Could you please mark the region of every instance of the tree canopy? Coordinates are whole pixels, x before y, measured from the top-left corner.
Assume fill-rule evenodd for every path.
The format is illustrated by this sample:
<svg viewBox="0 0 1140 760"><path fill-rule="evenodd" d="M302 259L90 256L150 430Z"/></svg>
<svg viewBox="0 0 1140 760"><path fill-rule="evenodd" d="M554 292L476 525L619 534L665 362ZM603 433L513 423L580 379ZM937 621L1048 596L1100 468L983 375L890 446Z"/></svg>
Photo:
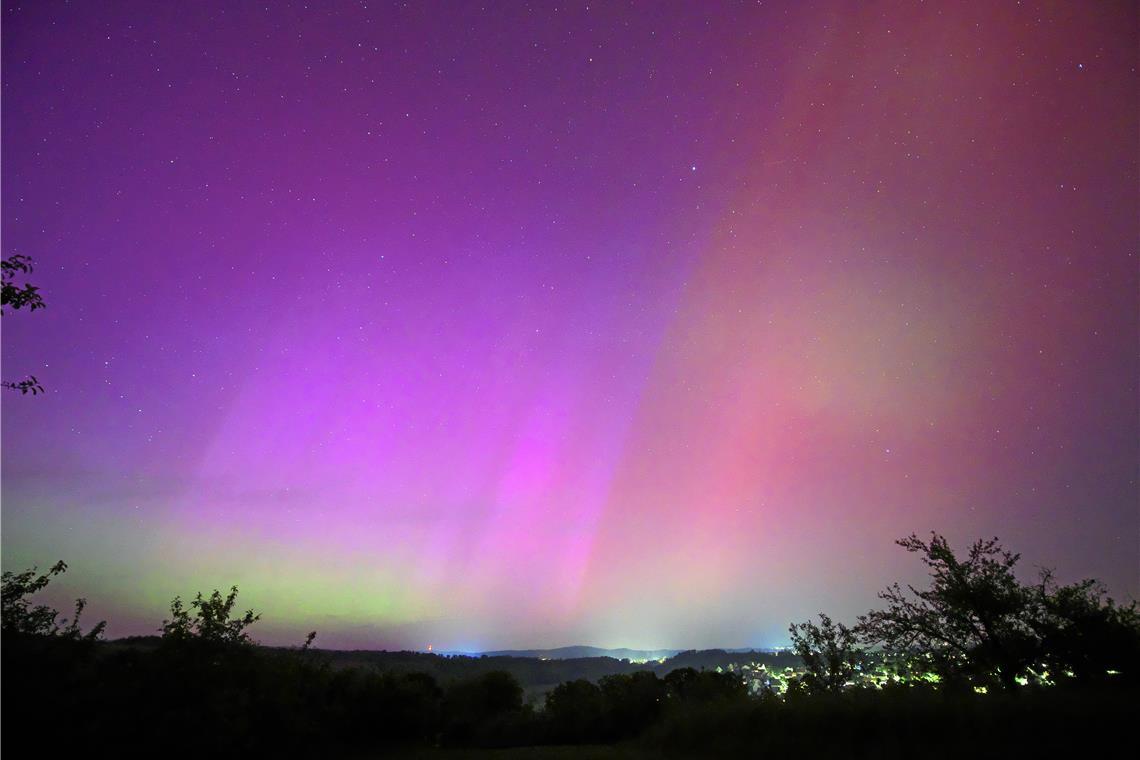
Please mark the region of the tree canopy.
<svg viewBox="0 0 1140 760"><path fill-rule="evenodd" d="M1140 643L1140 617L1135 602L1121 608L1105 596L1103 586L1092 579L1067 586L1056 585L1051 571L1044 570L1037 585L1022 585L1014 572L1021 555L1006 550L996 538L976 541L960 559L943 536L933 532L928 542L912 535L896 542L906 550L920 555L930 574L931 583L925 590L893 584L878 595L888 606L861 616L858 631L865 642L894 651L927 658L936 673L981 684L993 681L1011 689L1023 677L1051 672L1053 677L1103 677L1112 669L1107 662L1136 664Z"/></svg>

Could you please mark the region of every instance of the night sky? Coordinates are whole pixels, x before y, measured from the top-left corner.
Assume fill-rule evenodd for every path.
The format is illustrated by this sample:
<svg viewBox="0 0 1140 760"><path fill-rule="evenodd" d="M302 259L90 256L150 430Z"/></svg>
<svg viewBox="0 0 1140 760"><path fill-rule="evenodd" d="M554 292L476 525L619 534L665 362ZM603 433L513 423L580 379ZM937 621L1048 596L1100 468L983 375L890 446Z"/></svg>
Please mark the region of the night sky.
<svg viewBox="0 0 1140 760"><path fill-rule="evenodd" d="M788 623L825 611L850 623L889 581L923 581L923 566L892 541L938 529L957 546L994 534L1021 554L1026 578L1048 565L1065 581L1097 576L1118 600L1140 595L1137 11L1133 2L609 3L3 3L3 255L30 254L47 309L3 316L3 378L37 375L47 394L3 396L3 568L69 561L52 601L84 596L111 636L156 632L173 596L239 585L239 604L263 613L255 638L294 645L315 627L318 645L480 650L515 646L739 647L786 643Z"/></svg>

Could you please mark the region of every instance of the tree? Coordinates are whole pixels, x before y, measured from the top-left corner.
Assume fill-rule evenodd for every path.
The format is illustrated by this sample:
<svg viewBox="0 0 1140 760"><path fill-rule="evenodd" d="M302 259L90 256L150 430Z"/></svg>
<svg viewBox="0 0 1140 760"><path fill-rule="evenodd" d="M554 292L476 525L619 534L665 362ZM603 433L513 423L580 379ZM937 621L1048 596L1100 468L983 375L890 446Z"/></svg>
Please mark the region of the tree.
<svg viewBox="0 0 1140 760"><path fill-rule="evenodd" d="M16 254L10 257L0 260L0 315L4 314L4 306L16 310L26 307L31 311L47 307L38 291L39 287L26 283L17 286L16 280L19 275L33 273L32 258L20 254ZM29 376L22 381L0 381L0 387L17 390L22 394L32 393L33 396L45 391L36 376Z"/></svg>
<svg viewBox="0 0 1140 760"><path fill-rule="evenodd" d="M742 678L732 672L712 670L697 670L691 666L672 670L662 678L671 701L686 704L703 704L724 703L746 698L747 688Z"/></svg>
<svg viewBox="0 0 1140 760"><path fill-rule="evenodd" d="M839 692L852 680L862 661L862 654L857 647L858 638L856 631L840 623L834 623L830 617L821 613L819 626L809 621L798 624L792 623L789 628L794 650L803 662L806 670L802 683L813 693Z"/></svg>
<svg viewBox="0 0 1140 760"><path fill-rule="evenodd" d="M1041 659L1055 679L1071 678L1081 681L1103 680L1107 677L1118 676L1134 682L1140 679L1140 612L1135 601L1127 605L1117 605L1107 594L1104 585L1097 581L1087 579L1071 585L1058 585L1051 570L1042 570L1040 583L1033 589L1036 606L1033 627L1041 643Z"/></svg>
<svg viewBox="0 0 1140 760"><path fill-rule="evenodd" d="M523 702L524 690L515 677L506 671L491 671L471 678L453 683L447 691L443 703L443 712L446 717L443 733L445 744L498 744L503 731L513 718L520 716L524 710Z"/></svg>
<svg viewBox="0 0 1140 760"><path fill-rule="evenodd" d="M32 605L29 597L45 588L53 577L66 572L67 566L63 561L59 561L45 573L39 575L36 567L17 573L5 570L0 581L0 627L6 635L56 637L73 640L94 641L102 635L106 625L105 621L100 622L85 634L80 630L80 618L87 601L81 598L76 600L74 615L70 621L66 619L57 620L59 613L46 605Z"/></svg>
<svg viewBox="0 0 1140 760"><path fill-rule="evenodd" d="M610 738L618 738L636 735L646 729L659 718L668 694L666 684L653 671L638 671L633 673L608 675L598 680L609 725Z"/></svg>
<svg viewBox="0 0 1140 760"><path fill-rule="evenodd" d="M176 596L171 603L171 619L164 621L161 630L164 639L177 642L194 641L227 645L245 645L253 643L245 629L260 619L260 615L248 610L240 617L231 617L238 591L237 586L233 586L227 596L223 597L220 591L216 590L207 598L198 593L187 610L180 597Z"/></svg>
<svg viewBox="0 0 1140 760"><path fill-rule="evenodd" d="M1089 680L1119 677L1123 680L1140 680L1140 610L1136 604L1116 605L1099 581L1088 579L1069 585L1058 585L1051 570L1042 569L1038 584L1023 585L1013 572L1021 556L1002 547L997 538L975 541L964 558L959 560L943 536L932 532L929 542L912 535L895 542L910 552L920 553L932 576L930 588L921 591L910 585L906 593L896 583L878 595L889 604L885 609L872 611L861 617L858 632L867 643L881 645L896 654L923 657L940 676L986 684L996 681L1008 690L1031 679L1049 682L1068 679Z"/></svg>
<svg viewBox="0 0 1140 760"><path fill-rule="evenodd" d="M927 543L913 535L895 542L910 552L920 554L931 573L931 586L924 591L908 585L908 594L896 582L878 595L889 604L886 609L872 611L860 618L859 629L865 640L900 652L927 656L937 672L945 676L961 676L983 681L996 680L1009 689L1038 657L1038 643L1033 628L1033 596L1018 582L1013 570L1021 556L1003 549L997 538L975 541L963 560L957 557L944 537L934 532Z"/></svg>
<svg viewBox="0 0 1140 760"><path fill-rule="evenodd" d="M602 735L604 709L602 692L597 685L584 678L561 683L546 694L544 713L554 740L560 742L586 742L600 739Z"/></svg>

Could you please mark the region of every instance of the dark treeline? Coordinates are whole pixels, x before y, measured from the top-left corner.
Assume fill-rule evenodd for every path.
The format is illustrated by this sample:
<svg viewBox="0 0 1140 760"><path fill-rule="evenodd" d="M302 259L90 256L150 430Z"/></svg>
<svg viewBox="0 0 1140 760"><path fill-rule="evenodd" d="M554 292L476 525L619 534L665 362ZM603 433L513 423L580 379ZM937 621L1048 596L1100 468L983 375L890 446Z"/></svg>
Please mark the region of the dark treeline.
<svg viewBox="0 0 1140 760"><path fill-rule="evenodd" d="M825 695L793 690L786 698L750 696L734 674L682 668L663 676L649 670L566 682L551 690L539 709L524 702L522 684L511 674L499 670L444 682L427 673L332 667L323 654L299 650L291 652L215 642L166 640L151 650L129 648L97 655L97 641L59 637L27 637L6 635L3 645L4 750L15 750L31 738L47 741L57 754L108 746L128 754L160 751L167 756L362 756L434 747L501 747L629 742L646 753L669 752L691 756L734 756L756 752L824 753L835 756L910 757L921 747L923 756L1030 754L1052 756L1064 747L1081 755L1129 735L1138 705L1135 684L1122 681L1093 687L1076 685L986 694L914 684Z"/></svg>
<svg viewBox="0 0 1140 760"><path fill-rule="evenodd" d="M680 668L712 669L759 663L778 669L797 666L802 661L791 651L753 651L741 652L712 649L684 651L663 660L642 663L602 656L558 659L543 659L535 657L495 655L441 655L425 652L373 650L318 650L333 669L354 668L372 668L395 673L426 673L443 682L473 677L495 671L510 673L529 693L544 692L563 682L579 679L595 681L605 676L650 670L661 676ZM152 650L160 645L162 640L159 636L119 638L100 647L107 652L130 648Z"/></svg>
<svg viewBox="0 0 1140 760"><path fill-rule="evenodd" d="M5 744L22 734L52 736L60 750L101 745L142 749L166 745L172 737L193 737L194 753L225 754L249 752L340 751L419 746L502 747L556 743L607 743L639 736L658 723L669 705L747 704L749 698L740 679L728 673L677 668L661 678L651 670L604 675L595 681L582 678L561 683L548 693L541 710L525 702L523 684L510 672L483 668L482 658L434 658L437 664L463 659L467 674L443 679L428 672L370 667L334 667L328 654L301 648L291 651L196 638L163 637L154 647L114 647L83 637L5 634L3 649L4 725L22 729L4 731Z"/></svg>
<svg viewBox="0 0 1140 760"><path fill-rule="evenodd" d="M596 745L593 756L758 756L770 753L847 757L930 757L1093 756L1129 738L1140 700L1140 631L1135 604L1119 608L1089 583L1058 587L1047 574L1036 587L1011 581L1015 557L984 541L960 561L937 535L929 544L908 539L904 546L926 552L933 585L912 598L885 591L889 605L850 629L827 618L791 629L799 657L722 652L685 652L663 663L638 664L604 658L541 661L512 657L442 657L419 653L330 653L312 649L313 636L296 649L257 647L246 631L260 616L235 613L237 590L198 597L188 604L176 598L158 637L101 642L102 624L83 631L80 600L70 621L30 598L67 567L60 563L47 572L3 573L3 749L14 751L37 741L54 756L105 748L122 755L221 757L346 757L474 751L479 748L539 747ZM795 666L780 689L749 689L737 664L765 672ZM537 699L527 699L526 688L556 682ZM885 634L894 637L894 646L865 647ZM927 637L907 634L912 623Z"/></svg>

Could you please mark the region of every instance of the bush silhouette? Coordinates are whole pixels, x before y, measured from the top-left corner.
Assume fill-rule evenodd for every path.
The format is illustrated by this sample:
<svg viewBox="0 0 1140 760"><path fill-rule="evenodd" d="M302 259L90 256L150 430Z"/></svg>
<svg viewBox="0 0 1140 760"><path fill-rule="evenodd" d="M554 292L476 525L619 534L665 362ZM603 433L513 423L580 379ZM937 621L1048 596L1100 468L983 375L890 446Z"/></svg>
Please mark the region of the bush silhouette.
<svg viewBox="0 0 1140 760"><path fill-rule="evenodd" d="M175 597L171 604L171 619L164 621L161 631L164 639L174 641L188 641L192 640L223 645L246 645L252 643L246 629L261 618L250 609L239 617L231 617L238 591L237 586L233 586L225 598L218 589L205 598L199 592L187 610L180 597Z"/></svg>

